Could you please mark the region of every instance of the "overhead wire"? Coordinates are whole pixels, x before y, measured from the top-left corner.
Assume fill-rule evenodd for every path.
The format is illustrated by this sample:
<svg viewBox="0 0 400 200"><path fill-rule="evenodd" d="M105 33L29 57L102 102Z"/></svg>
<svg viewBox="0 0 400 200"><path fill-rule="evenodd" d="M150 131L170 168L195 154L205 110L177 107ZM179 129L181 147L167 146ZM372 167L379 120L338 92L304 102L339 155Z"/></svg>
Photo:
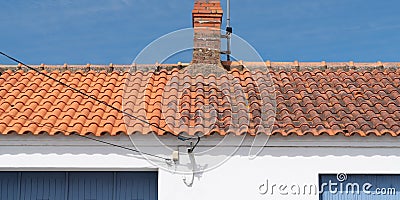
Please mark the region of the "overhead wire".
<svg viewBox="0 0 400 200"><path fill-rule="evenodd" d="M111 146L134 152L139 153L144 155L149 156L156 158L162 159L168 162L169 162L173 159L169 158L167 158L153 154L140 151L140 150L135 149L124 146L109 142L98 139L84 135L79 134L74 132L63 130L54 126L52 126L48 124L42 124L34 121L26 117L25 119L32 122L37 125L40 126L46 126L50 128L53 128L66 135L65 133L67 133L70 135L72 135L84 138Z"/></svg>
<svg viewBox="0 0 400 200"><path fill-rule="evenodd" d="M82 95L108 107L119 112L148 125L156 128L164 132L165 133L170 133L169 131L157 125L158 124L151 123L147 121L133 115L127 112L116 107L94 97L94 96L87 94L83 91L73 87L63 82L44 73L39 70L24 63L19 60L0 51L0 54L15 62L20 64L28 68L29 69L34 71L68 88Z"/></svg>
<svg viewBox="0 0 400 200"><path fill-rule="evenodd" d="M97 102L113 109L127 116L140 121L148 125L156 128L162 131L164 131L164 133L170 133L170 132L163 128L155 124L150 123L131 114L114 106L110 105L103 101L98 99L97 98L67 84L42 72L39 70L24 63L19 60L0 51L0 54L11 60L20 64L23 66L27 67L27 68L36 72L64 86L84 96ZM56 129L59 131L65 133L69 133L70 135L74 135L101 143L120 148L138 153L139 153L157 158L163 159L166 161L171 161L171 159L170 158L166 158L152 154L143 152L138 150L108 142L83 135L77 134L64 130L62 130L54 126L50 127ZM38 123L33 121L34 120L26 119L33 122L38 125L42 125Z"/></svg>

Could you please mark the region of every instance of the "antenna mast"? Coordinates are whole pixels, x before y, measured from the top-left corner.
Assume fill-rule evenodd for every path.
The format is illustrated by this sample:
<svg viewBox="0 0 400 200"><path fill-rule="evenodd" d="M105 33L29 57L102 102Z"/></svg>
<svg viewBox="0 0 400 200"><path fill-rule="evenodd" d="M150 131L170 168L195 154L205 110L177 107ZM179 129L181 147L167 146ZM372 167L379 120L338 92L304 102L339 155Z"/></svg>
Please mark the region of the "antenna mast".
<svg viewBox="0 0 400 200"><path fill-rule="evenodd" d="M227 47L227 61L229 61L231 60L230 56L231 52L231 37L233 30L233 29L230 24L230 19L231 21L230 14L230 0L227 0L227 16L226 31Z"/></svg>

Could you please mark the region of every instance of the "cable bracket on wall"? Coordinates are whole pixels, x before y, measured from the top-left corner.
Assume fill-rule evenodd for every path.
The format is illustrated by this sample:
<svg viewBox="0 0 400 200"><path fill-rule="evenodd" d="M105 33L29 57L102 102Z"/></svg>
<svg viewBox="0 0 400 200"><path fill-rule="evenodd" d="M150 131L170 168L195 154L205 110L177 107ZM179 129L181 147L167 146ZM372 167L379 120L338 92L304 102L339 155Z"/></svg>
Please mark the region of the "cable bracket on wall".
<svg viewBox="0 0 400 200"><path fill-rule="evenodd" d="M190 148L188 149L188 153L193 153L194 149L196 148L199 143L201 139L201 137L197 135L195 136L197 137L189 137L182 135L184 134L179 134L178 137L179 140L184 141L193 140L196 139L196 143L195 141L194 145L192 141L190 143Z"/></svg>

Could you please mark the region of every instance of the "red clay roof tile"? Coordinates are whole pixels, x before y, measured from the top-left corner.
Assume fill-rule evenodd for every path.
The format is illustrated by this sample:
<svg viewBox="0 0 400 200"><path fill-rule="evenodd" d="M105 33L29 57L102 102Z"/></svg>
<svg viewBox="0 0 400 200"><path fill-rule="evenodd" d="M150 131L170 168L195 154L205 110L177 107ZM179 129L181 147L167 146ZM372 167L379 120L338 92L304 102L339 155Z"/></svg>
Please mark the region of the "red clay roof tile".
<svg viewBox="0 0 400 200"><path fill-rule="evenodd" d="M348 136L355 135L366 136L371 134L380 136L386 134L394 136L400 135L400 89L400 68L370 70L361 68L357 70L345 70L340 68L316 69L306 69L303 63L297 63L303 70L280 70L279 67L269 72L232 71L222 77L189 76L177 70L156 72L106 72L60 71L44 72L77 88L108 104L124 110L141 119L157 125L175 134L186 132L192 135L196 133L211 134L215 132L221 135L232 134L255 134L262 121L268 121L274 128L265 134L298 135L333 135L342 134ZM39 134L46 133L50 135L61 133L68 135L73 132L100 136L106 134L112 135L138 133L147 134L152 132L161 135L165 133L136 119L128 119L118 112L104 105L87 98L33 71L14 71L9 70L1 72L0 81L0 133ZM231 86L242 89L244 95L229 96ZM272 102L276 99L276 112L270 104L271 109L261 110L266 107L261 102ZM268 85L267 75L273 79L274 87ZM278 65L287 67L288 63L278 63ZM259 95L263 93L269 94L274 93L274 97L267 95ZM236 81L229 85L230 77ZM217 82L217 85L207 84Z"/></svg>

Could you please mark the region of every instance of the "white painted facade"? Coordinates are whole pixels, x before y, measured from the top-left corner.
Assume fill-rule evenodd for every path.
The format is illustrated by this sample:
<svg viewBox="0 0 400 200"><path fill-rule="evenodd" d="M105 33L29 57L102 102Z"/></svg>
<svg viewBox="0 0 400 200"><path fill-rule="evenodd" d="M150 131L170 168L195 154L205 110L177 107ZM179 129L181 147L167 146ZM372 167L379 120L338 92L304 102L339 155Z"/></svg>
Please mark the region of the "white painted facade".
<svg viewBox="0 0 400 200"><path fill-rule="evenodd" d="M266 137L257 137L257 148L264 146L263 151L254 159L249 158L248 153L252 138L247 138L235 154L231 155L241 138L237 136L225 137L225 142L216 148L212 148L221 137L215 136L202 139L194 154L198 168L207 170L195 175L193 184L190 188L184 183L183 178L190 181L191 173L181 174L174 169L181 170L190 167L188 156L181 153L179 164L167 165L164 161L156 159L152 162L132 152L75 136L61 136L3 135L0 140L0 170L5 171L136 171L159 170L158 195L160 200L173 200L234 199L249 199L316 200L320 197L316 194L286 195L275 187L273 192L270 188L266 194L261 194L260 189L265 191L265 187L267 180L270 187L274 184L279 185L297 185L301 186L314 185L318 186L319 174L335 174L339 173L358 174L400 174L400 138L388 136L378 137L374 136L364 137L354 136L350 137L338 136L291 136L287 137L277 136L271 136L265 146ZM136 134L132 138L135 144L140 150L166 157L170 157L173 151L179 149L184 152L184 143L171 136L156 137L149 135ZM131 142L127 136L122 135L114 137L104 136L99 139L129 147L133 147ZM213 149L201 154L195 154L206 149ZM229 159L217 166L214 165L227 158ZM160 145L160 137L165 145Z"/></svg>

